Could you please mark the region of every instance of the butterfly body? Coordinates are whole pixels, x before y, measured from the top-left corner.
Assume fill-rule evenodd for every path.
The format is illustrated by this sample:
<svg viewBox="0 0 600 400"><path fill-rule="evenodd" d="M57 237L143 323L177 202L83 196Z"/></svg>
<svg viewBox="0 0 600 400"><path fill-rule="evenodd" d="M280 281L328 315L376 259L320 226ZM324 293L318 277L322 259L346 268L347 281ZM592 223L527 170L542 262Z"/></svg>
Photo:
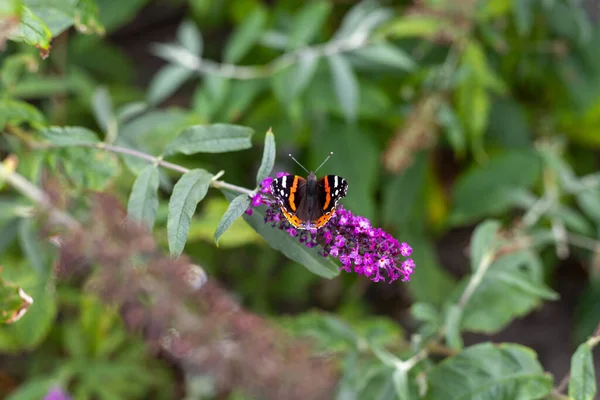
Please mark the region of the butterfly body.
<svg viewBox="0 0 600 400"><path fill-rule="evenodd" d="M327 175L319 179L311 171L306 179L297 175L285 175L272 181L271 192L279 202L282 212L291 225L299 229L318 229L325 225L334 214L339 200L346 195L348 186L345 179L336 175Z"/></svg>

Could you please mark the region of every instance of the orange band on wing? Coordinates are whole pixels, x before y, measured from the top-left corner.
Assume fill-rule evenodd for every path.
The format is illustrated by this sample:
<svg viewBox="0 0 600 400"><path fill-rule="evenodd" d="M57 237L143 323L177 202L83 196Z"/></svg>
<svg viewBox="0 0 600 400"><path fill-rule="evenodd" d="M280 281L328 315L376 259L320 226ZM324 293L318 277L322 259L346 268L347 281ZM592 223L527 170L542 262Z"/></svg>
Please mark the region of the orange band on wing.
<svg viewBox="0 0 600 400"><path fill-rule="evenodd" d="M288 204L292 211L296 211L295 196L295 194L297 190L299 177L298 176L294 176L294 180L290 188L290 192L288 200Z"/></svg>
<svg viewBox="0 0 600 400"><path fill-rule="evenodd" d="M289 222L289 223L293 225L294 227L299 228L301 227L302 222L298 217L287 212L284 207L281 207L282 212L285 217Z"/></svg>
<svg viewBox="0 0 600 400"><path fill-rule="evenodd" d="M331 218L335 213L335 208L329 213L324 215L317 219L314 223L314 228L318 229L324 226Z"/></svg>
<svg viewBox="0 0 600 400"><path fill-rule="evenodd" d="M326 196L325 197L325 202L322 208L324 210L326 210L328 207L330 203L331 199L331 192L330 194L331 189L329 185L329 182L326 176L325 179L323 179L325 186L324 188Z"/></svg>

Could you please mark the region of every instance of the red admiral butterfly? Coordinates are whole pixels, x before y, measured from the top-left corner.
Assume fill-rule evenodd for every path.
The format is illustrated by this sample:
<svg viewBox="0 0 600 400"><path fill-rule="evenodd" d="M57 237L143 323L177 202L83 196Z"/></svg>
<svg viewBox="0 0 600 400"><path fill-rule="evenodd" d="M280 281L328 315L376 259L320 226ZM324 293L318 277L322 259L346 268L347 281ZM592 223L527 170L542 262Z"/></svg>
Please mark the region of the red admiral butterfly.
<svg viewBox="0 0 600 400"><path fill-rule="evenodd" d="M325 225L335 213L337 202L346 195L348 186L347 181L342 177L335 175L327 175L318 180L315 173L309 171L291 155L289 156L309 174L307 179L297 175L286 175L273 180L271 184L271 192L280 203L283 214L291 225L299 229L318 229ZM331 153L315 171L321 168L333 153Z"/></svg>

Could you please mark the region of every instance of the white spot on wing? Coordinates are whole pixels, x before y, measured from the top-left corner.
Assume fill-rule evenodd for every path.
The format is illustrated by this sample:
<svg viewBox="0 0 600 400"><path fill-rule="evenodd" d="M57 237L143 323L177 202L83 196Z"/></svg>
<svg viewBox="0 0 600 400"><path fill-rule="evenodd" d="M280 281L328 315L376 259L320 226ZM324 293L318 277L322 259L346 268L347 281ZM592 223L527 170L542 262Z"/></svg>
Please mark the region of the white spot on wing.
<svg viewBox="0 0 600 400"><path fill-rule="evenodd" d="M280 191L281 196L284 196L285 194L285 192L282 188Z"/></svg>
<svg viewBox="0 0 600 400"><path fill-rule="evenodd" d="M282 187L285 188L286 188L286 186L287 176L283 176L285 177L282 177Z"/></svg>
<svg viewBox="0 0 600 400"><path fill-rule="evenodd" d="M338 177L336 174L334 177L334 187L337 187L338 185Z"/></svg>

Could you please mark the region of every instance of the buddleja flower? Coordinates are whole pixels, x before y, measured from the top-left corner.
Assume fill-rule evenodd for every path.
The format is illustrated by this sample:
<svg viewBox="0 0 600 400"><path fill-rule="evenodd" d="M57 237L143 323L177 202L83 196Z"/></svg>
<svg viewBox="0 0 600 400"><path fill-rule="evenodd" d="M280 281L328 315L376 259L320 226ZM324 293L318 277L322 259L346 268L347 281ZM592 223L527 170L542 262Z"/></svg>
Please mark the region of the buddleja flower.
<svg viewBox="0 0 600 400"><path fill-rule="evenodd" d="M60 387L52 387L47 393L44 397L43 400L71 400L71 397L66 394Z"/></svg>
<svg viewBox="0 0 600 400"><path fill-rule="evenodd" d="M356 216L339 204L334 215L325 226L317 230L300 230L293 227L283 215L277 201L264 195L270 194L270 186L273 178L268 177L262 182L260 191L252 199L252 206L256 207L262 204L267 205L264 221L271 224L273 228L283 230L309 248L320 247L319 253L325 257L331 256L338 259L342 263L341 269L347 272L354 272L369 277L373 282L384 281L392 282L400 278L402 282L409 281L416 264L409 258L413 249L406 243L400 242L382 229L372 227L369 220L361 216ZM281 177L287 173L278 173L276 177ZM252 208L247 211L251 214Z"/></svg>

